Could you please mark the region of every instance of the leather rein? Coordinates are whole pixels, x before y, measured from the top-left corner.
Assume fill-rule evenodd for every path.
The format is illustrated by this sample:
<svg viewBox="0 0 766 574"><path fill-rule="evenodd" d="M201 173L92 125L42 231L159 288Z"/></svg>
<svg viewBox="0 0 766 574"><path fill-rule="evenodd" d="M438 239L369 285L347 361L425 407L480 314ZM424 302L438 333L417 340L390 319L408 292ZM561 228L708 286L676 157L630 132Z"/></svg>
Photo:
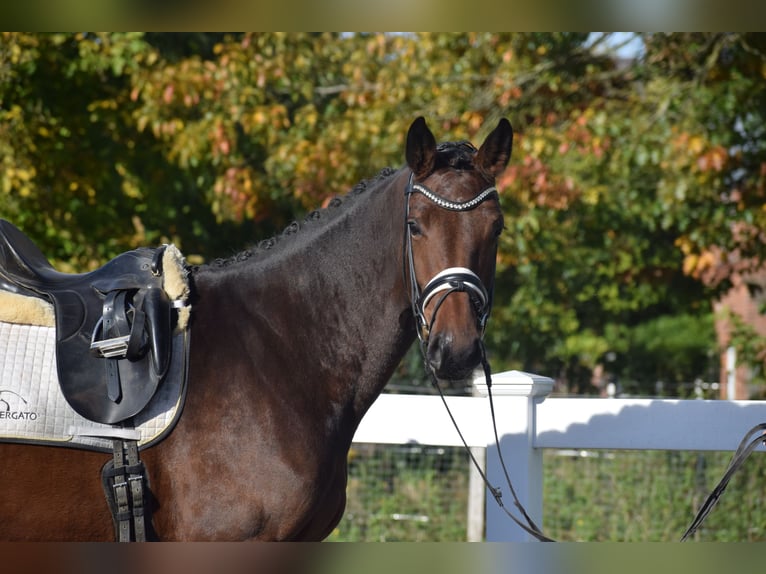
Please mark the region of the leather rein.
<svg viewBox="0 0 766 574"><path fill-rule="evenodd" d="M545 535L528 514L516 495L500 449L491 386L491 371L486 355L483 338L492 305L494 285L488 290L475 272L463 267L450 267L438 273L426 283L422 290L418 285L413 253L410 219L410 197L418 192L440 208L455 212L465 212L473 209L489 198L497 198L497 189L493 186L488 187L473 198L464 202L453 202L437 194L424 185L414 182L414 173L411 172L405 192L404 268L403 274L409 277L410 297L420 349L427 371L468 454L486 486L501 509L522 529L539 540L549 542L554 540ZM485 375L491 412L491 417L498 457L515 504L523 518L518 518L503 505L501 489L492 485L468 445L449 407L435 373L427 358L427 351L431 328L441 306L448 296L460 292L467 293L474 309L481 336L482 365ZM429 322L425 313L426 307L432 300L436 301Z"/></svg>

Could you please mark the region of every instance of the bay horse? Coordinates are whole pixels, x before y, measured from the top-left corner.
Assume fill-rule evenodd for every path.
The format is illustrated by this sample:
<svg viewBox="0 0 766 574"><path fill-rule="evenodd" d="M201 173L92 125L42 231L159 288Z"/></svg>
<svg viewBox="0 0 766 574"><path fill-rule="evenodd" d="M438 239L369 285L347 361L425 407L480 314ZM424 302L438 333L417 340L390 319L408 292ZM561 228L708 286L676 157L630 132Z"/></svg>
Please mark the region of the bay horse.
<svg viewBox="0 0 766 574"><path fill-rule="evenodd" d="M322 540L332 532L344 513L348 453L356 427L415 340L420 339L428 365L440 380L466 380L483 360L482 335L491 302L498 238L504 226L495 180L509 162L513 136L511 124L503 118L478 149L467 142L437 143L422 117L408 128L405 165L398 170L388 169L267 243L231 257L191 269L192 307L188 389L183 412L174 430L163 441L141 452L148 472L153 537L160 540ZM0 444L0 540L114 540L113 525L98 476L105 461L104 453L36 445Z"/></svg>

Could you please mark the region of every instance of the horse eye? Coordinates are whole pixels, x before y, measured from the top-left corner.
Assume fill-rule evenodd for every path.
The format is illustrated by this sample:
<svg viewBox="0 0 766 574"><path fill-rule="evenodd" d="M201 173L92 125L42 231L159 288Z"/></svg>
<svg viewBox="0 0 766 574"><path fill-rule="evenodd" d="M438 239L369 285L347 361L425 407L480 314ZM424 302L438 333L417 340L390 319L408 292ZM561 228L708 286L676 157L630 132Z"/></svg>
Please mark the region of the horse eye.
<svg viewBox="0 0 766 574"><path fill-rule="evenodd" d="M413 220L408 220L407 222L411 235L416 236L421 235L422 231L417 221Z"/></svg>
<svg viewBox="0 0 766 574"><path fill-rule="evenodd" d="M494 231L494 235L497 239L501 236L505 229L505 226L502 224L500 224L495 227Z"/></svg>

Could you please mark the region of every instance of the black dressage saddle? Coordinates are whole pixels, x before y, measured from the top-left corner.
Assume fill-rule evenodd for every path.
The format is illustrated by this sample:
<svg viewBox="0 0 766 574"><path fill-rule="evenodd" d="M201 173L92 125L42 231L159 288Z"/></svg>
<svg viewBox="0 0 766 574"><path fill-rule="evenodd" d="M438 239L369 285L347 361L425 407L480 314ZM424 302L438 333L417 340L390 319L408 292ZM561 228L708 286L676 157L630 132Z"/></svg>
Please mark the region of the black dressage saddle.
<svg viewBox="0 0 766 574"><path fill-rule="evenodd" d="M117 424L139 413L148 403L168 371L173 346L174 306L163 287L163 253L166 247L142 248L120 254L97 270L81 274L68 274L57 271L32 241L8 221L0 220L0 289L20 294L42 298L53 304L55 314L57 371L60 387L67 401L74 410L87 419L106 424Z"/></svg>

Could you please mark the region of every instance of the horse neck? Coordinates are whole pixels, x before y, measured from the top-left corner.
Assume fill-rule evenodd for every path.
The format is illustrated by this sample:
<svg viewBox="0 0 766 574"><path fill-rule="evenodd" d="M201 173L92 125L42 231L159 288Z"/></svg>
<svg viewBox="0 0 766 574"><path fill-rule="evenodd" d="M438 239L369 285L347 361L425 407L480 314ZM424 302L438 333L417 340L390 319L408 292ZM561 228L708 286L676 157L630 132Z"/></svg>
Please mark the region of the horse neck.
<svg viewBox="0 0 766 574"><path fill-rule="evenodd" d="M234 298L236 303L206 314L200 311L201 322L214 321L227 324L230 331L235 329L249 357L263 357L264 363L253 365L255 371L279 364L279 368L266 373L253 374L252 378L267 386L277 379L285 392L306 393L313 397L328 397L337 411L352 415L354 427L384 387L415 337L407 293L402 276L402 254L405 176L400 171L351 200L336 213L326 215L328 221L309 224L297 234L278 243L272 253L251 262L237 264L227 271L199 275L200 307L206 299ZM266 347L272 360L263 354ZM203 324L197 330L212 328Z"/></svg>

